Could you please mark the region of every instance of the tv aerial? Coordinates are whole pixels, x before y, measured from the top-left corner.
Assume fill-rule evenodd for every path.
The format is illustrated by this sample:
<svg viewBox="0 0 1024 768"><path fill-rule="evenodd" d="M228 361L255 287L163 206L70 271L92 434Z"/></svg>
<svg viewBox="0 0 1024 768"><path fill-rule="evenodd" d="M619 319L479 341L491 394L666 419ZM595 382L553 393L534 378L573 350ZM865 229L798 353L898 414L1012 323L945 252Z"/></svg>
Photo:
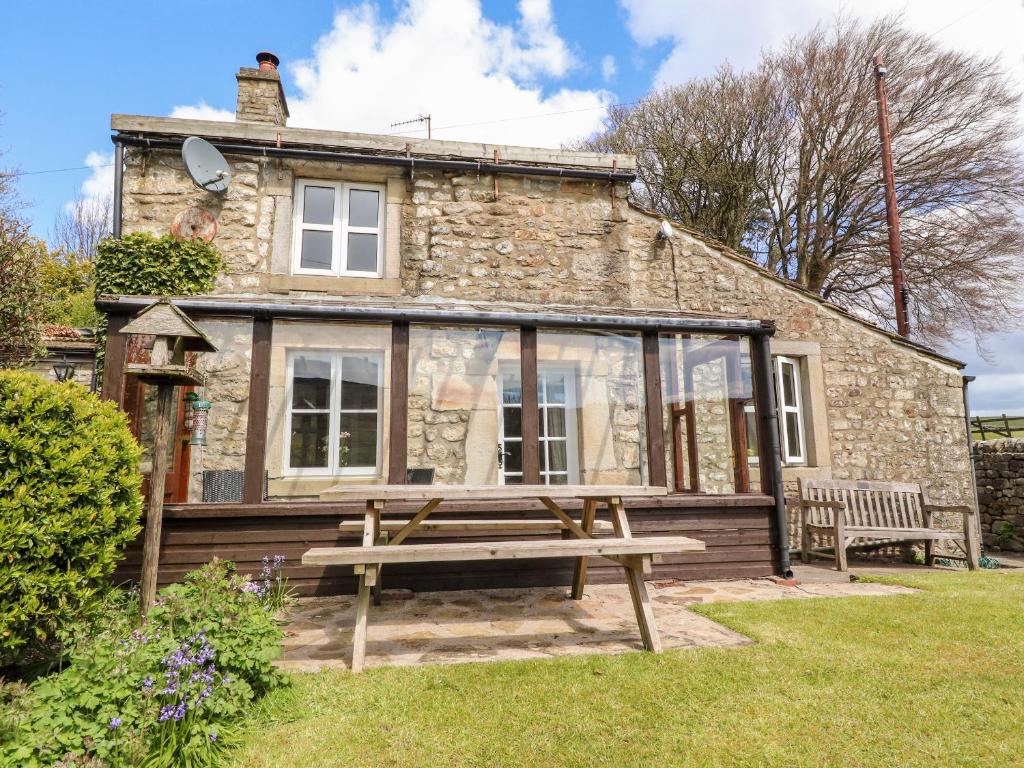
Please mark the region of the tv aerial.
<svg viewBox="0 0 1024 768"><path fill-rule="evenodd" d="M193 136L186 139L182 146L182 158L186 169L193 182L199 187L209 192L222 193L226 191L231 179L230 167L222 154L212 144L199 137Z"/></svg>

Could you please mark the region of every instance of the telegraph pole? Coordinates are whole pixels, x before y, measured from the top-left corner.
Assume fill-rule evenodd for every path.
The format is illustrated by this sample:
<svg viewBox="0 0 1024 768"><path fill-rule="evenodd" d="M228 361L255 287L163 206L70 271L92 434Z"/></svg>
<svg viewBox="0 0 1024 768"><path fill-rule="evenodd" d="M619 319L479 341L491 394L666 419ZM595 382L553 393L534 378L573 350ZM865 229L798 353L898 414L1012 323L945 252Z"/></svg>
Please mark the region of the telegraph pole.
<svg viewBox="0 0 1024 768"><path fill-rule="evenodd" d="M898 204L895 188L888 105L885 84L886 69L883 56L875 55L874 62L879 129L881 142L883 174L887 219L888 239L894 294L894 301L898 334L905 337L909 335L909 325L907 313L907 306L909 295L904 279Z"/></svg>

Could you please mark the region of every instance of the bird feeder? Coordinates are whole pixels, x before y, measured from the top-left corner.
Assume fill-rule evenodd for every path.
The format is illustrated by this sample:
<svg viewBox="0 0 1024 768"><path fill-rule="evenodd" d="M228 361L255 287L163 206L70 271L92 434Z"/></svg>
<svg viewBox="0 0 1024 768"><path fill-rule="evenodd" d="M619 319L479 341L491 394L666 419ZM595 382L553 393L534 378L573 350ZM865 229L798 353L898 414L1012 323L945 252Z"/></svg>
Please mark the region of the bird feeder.
<svg viewBox="0 0 1024 768"><path fill-rule="evenodd" d="M203 446L207 445L206 435L208 424L208 418L209 412L213 405L210 401L201 399L197 397L192 400L191 410L192 408L191 437L188 444L195 446Z"/></svg>
<svg viewBox="0 0 1024 768"><path fill-rule="evenodd" d="M215 352L216 348L206 335L179 309L165 297L143 310L120 331L125 335L150 337L154 339L149 361L145 363L128 363L123 368L124 375L137 377L143 382L157 386L157 411L153 434L152 465L143 550L143 559L140 592L140 609L144 616L155 599L164 495L167 470L167 448L171 436L175 386L201 385L204 377L187 362L186 352ZM193 427L201 412L203 425L202 443L197 443L195 431L191 443L205 445L205 424L210 402L195 400L193 404ZM197 407L203 402L206 408Z"/></svg>

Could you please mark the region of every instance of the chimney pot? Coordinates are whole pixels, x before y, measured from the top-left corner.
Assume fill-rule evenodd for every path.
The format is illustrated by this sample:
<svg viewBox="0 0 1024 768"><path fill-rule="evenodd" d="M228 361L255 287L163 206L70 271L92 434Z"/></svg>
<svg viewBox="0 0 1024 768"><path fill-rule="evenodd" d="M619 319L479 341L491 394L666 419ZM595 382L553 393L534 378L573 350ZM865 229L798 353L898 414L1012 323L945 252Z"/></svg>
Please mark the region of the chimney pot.
<svg viewBox="0 0 1024 768"><path fill-rule="evenodd" d="M274 53L267 51L261 51L256 56L256 61L258 62L260 70L269 71L273 71L277 70L280 63L279 59Z"/></svg>

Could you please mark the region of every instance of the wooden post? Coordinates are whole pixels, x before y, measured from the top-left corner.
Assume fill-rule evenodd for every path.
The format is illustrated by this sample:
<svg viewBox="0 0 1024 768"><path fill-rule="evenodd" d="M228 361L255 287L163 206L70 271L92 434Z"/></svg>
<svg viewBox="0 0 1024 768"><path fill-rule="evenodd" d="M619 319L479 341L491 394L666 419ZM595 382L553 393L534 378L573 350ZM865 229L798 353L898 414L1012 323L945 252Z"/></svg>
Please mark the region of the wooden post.
<svg viewBox="0 0 1024 768"><path fill-rule="evenodd" d="M254 318L253 324L245 458L243 489L243 504L258 504L264 500L264 476L266 469L266 443L269 396L269 380L272 344L272 320L268 318Z"/></svg>
<svg viewBox="0 0 1024 768"><path fill-rule="evenodd" d="M409 342L410 336L410 328L408 323L396 322L392 325L390 412L388 484L406 484L408 459L407 451L409 362L410 358Z"/></svg>
<svg viewBox="0 0 1024 768"><path fill-rule="evenodd" d="M644 331L643 339L644 377L646 409L646 421L649 481L652 486L667 486L667 471L665 455L663 409L661 370L659 351L659 334L655 331Z"/></svg>
<svg viewBox="0 0 1024 768"><path fill-rule="evenodd" d="M105 345L104 363L100 395L102 399L112 401L121 407L124 389L124 376L123 369L126 358L128 338L120 332L130 319L128 315L109 315Z"/></svg>
<svg viewBox="0 0 1024 768"><path fill-rule="evenodd" d="M537 340L537 329L532 327L521 327L520 332L521 364L521 419L523 483L529 485L540 484L539 451L539 417L537 388L538 384Z"/></svg>
<svg viewBox="0 0 1024 768"><path fill-rule="evenodd" d="M149 608L155 600L157 584L165 484L167 468L167 452L173 412L175 386L169 383L162 383L158 385L157 400L157 409L151 458L150 492L146 516L140 596L140 611L144 618Z"/></svg>

